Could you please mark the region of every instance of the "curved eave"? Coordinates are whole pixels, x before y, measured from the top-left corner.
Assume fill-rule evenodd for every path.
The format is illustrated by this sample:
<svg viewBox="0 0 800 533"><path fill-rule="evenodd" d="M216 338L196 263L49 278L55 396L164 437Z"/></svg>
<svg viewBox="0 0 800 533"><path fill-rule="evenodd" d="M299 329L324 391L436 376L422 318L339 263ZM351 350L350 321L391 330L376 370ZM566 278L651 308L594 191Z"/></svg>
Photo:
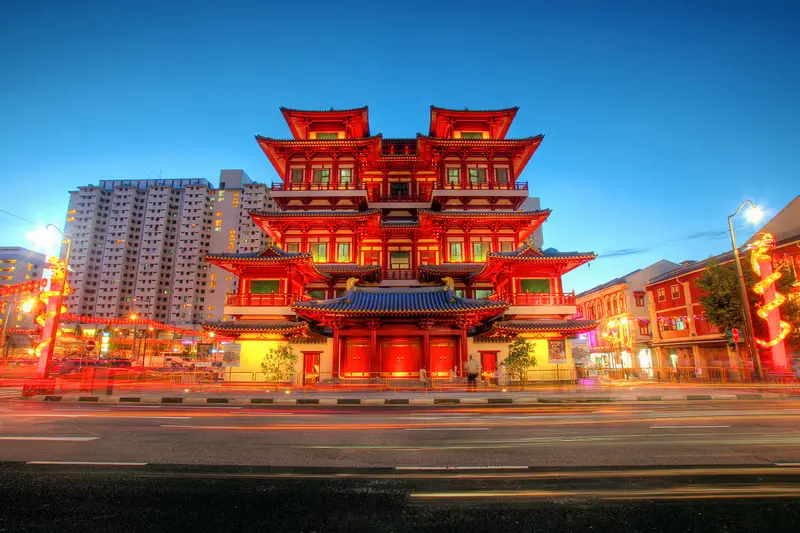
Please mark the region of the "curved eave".
<svg viewBox="0 0 800 533"><path fill-rule="evenodd" d="M437 134L440 126L438 119L440 116L461 118L465 120L485 120L491 118L503 118L500 129L493 133L498 138L504 138L509 128L519 109L520 108L516 106L509 108L493 110L459 110L439 107L431 105L430 110L431 114L430 133L433 137Z"/></svg>
<svg viewBox="0 0 800 533"><path fill-rule="evenodd" d="M255 323L241 322L230 322L226 323L205 323L201 325L204 330L225 335L260 334L270 334L289 335L304 334L308 333L309 329L308 323L304 322L289 323L287 322L259 322Z"/></svg>
<svg viewBox="0 0 800 533"><path fill-rule="evenodd" d="M466 278L478 272L484 267L484 263L460 263L462 264L444 265L422 265L418 266L418 278L422 281L429 281L441 279L443 277Z"/></svg>
<svg viewBox="0 0 800 533"><path fill-rule="evenodd" d="M319 139L277 139L255 135L256 141L275 168L281 179L285 179L287 158L283 151L287 149L319 149L327 147L340 149L355 148L366 146L375 146L377 150L380 145L381 135L359 138L329 140Z"/></svg>
<svg viewBox="0 0 800 533"><path fill-rule="evenodd" d="M457 211L436 211L429 209L420 209L420 215L428 216L432 218L449 218L458 219L481 218L523 219L527 218L531 219L546 218L551 214L552 210L546 209L531 211Z"/></svg>
<svg viewBox="0 0 800 533"><path fill-rule="evenodd" d="M566 334L583 333L594 330L598 326L598 321L578 320L550 321L542 320L532 320L527 322L521 321L495 322L492 327L492 334L505 335L516 335L522 333L562 333Z"/></svg>
<svg viewBox="0 0 800 533"><path fill-rule="evenodd" d="M531 264L550 265L558 267L560 276L596 258L594 254L579 256L541 256L537 257L527 256L518 257L500 256L489 253L484 268L471 276L471 280L478 281L490 279L496 273L501 271L505 265L509 263L516 264Z"/></svg>
<svg viewBox="0 0 800 533"><path fill-rule="evenodd" d="M368 106L363 106L358 108L339 110L334 109L328 110L302 110L280 107L281 112L295 138L302 138L303 134L297 127L294 118L306 118L317 119L328 122L330 121L335 122L340 120L344 120L350 116L358 115L360 119L360 125L361 133L365 136L369 136Z"/></svg>
<svg viewBox="0 0 800 533"><path fill-rule="evenodd" d="M334 309L305 302L294 303L291 308L300 315L313 319L321 317L344 317L367 316L387 316L391 317L406 316L432 316L474 314L485 316L496 316L510 307L505 301L492 301L489 305L455 309L421 309L377 310L360 310Z"/></svg>

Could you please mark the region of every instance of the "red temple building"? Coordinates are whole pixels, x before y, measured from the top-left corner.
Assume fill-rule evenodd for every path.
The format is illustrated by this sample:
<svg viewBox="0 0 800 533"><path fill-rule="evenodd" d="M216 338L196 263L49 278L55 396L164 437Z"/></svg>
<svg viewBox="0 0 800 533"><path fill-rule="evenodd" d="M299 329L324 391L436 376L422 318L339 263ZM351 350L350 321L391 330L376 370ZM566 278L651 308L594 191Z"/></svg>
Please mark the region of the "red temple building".
<svg viewBox="0 0 800 533"><path fill-rule="evenodd" d="M376 377L416 378L424 367L430 377L447 377L459 372L470 354L481 358L484 372L491 373L506 356L508 341L519 334L534 339L539 371L573 366L569 339L596 326L593 321L574 320L575 296L562 290L561 275L595 258L594 253L544 251L534 246L531 235L550 216L550 210L519 211L528 194L528 184L519 178L543 139L541 135L519 139L505 138L518 108L483 111L431 108L430 133L412 138L388 138L371 134L367 107L357 109L321 111L281 110L290 128L292 139L255 138L283 182L272 186L272 195L281 212L250 211L251 218L270 237L268 250L254 254L213 254L205 259L239 276L238 292L227 296L225 311L234 321L206 324L206 328L241 344L241 371L257 372L266 351L277 342L290 341L301 354L296 370L306 381Z"/></svg>

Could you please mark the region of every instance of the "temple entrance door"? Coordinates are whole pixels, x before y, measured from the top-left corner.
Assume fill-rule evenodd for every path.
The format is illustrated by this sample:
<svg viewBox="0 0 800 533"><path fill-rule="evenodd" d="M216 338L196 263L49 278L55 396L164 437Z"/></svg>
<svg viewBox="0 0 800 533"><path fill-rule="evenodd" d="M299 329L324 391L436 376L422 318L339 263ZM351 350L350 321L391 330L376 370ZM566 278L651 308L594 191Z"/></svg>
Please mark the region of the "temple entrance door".
<svg viewBox="0 0 800 533"><path fill-rule="evenodd" d="M380 341L380 345L382 361L382 375L389 377L416 377L419 371L421 344L418 339L398 338L396 339L385 339Z"/></svg>
<svg viewBox="0 0 800 533"><path fill-rule="evenodd" d="M369 377L370 366L369 362L370 348L369 339L347 339L345 346L345 351L340 370L342 377Z"/></svg>
<svg viewBox="0 0 800 533"><path fill-rule="evenodd" d="M302 352L304 361L303 365L304 377L304 384L313 384L319 382L320 364L320 352Z"/></svg>
<svg viewBox="0 0 800 533"><path fill-rule="evenodd" d="M451 377L453 370L457 363L457 341L453 339L434 340L432 339L430 343L430 364L429 375L432 377Z"/></svg>
<svg viewBox="0 0 800 533"><path fill-rule="evenodd" d="M482 373L486 376L489 383L495 383L494 378L494 374L497 369L498 352L494 351L481 351L480 354L481 359Z"/></svg>

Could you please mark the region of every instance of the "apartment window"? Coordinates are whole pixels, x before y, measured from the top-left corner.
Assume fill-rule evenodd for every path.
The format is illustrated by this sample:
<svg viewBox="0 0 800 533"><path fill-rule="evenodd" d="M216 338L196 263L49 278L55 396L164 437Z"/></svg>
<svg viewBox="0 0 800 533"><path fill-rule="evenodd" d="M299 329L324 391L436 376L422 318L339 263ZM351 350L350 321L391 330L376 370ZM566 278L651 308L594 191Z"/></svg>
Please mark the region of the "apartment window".
<svg viewBox="0 0 800 533"><path fill-rule="evenodd" d="M350 261L350 242L339 242L337 248L337 262L346 262Z"/></svg>
<svg viewBox="0 0 800 533"><path fill-rule="evenodd" d="M222 220L216 220L215 222L215 226L217 227L221 227L222 225Z"/></svg>
<svg viewBox="0 0 800 533"><path fill-rule="evenodd" d="M645 299L644 294L636 294L635 297L635 302L637 307L644 307L645 305Z"/></svg>
<svg viewBox="0 0 800 533"><path fill-rule="evenodd" d="M509 180L508 179L508 169L504 168L495 168L495 179L498 184L507 184Z"/></svg>
<svg viewBox="0 0 800 533"><path fill-rule="evenodd" d="M469 140L482 139L483 137L483 133L481 132L461 132L461 138L464 139L471 139Z"/></svg>
<svg viewBox="0 0 800 533"><path fill-rule="evenodd" d="M334 140L338 139L338 134L335 132L320 132L316 134L316 139L321 140Z"/></svg>
<svg viewBox="0 0 800 533"><path fill-rule="evenodd" d="M646 322L641 322L640 321L639 326L640 335L646 336L650 336L651 335L650 328L650 324Z"/></svg>
<svg viewBox="0 0 800 533"><path fill-rule="evenodd" d="M327 262L327 243L310 243L310 251L312 252L313 262Z"/></svg>
<svg viewBox="0 0 800 533"><path fill-rule="evenodd" d="M458 185L460 182L460 173L458 168L447 168L447 184L452 185Z"/></svg>
<svg viewBox="0 0 800 533"><path fill-rule="evenodd" d="M394 270L406 270L410 268L410 252L390 252L390 268Z"/></svg>
<svg viewBox="0 0 800 533"><path fill-rule="evenodd" d="M660 302L664 302L666 299L665 293L665 289L661 288L657 290L658 301Z"/></svg>
<svg viewBox="0 0 800 533"><path fill-rule="evenodd" d="M478 168L470 168L469 171L470 184L479 184L486 183L487 179L486 178L486 169Z"/></svg>
<svg viewBox="0 0 800 533"><path fill-rule="evenodd" d="M671 286L671 295L672 299L678 299L680 296L680 289L679 285L675 284Z"/></svg>
<svg viewBox="0 0 800 533"><path fill-rule="evenodd" d="M330 180L330 169L313 169L313 183L318 184L328 184Z"/></svg>
<svg viewBox="0 0 800 533"><path fill-rule="evenodd" d="M453 262L462 262L463 260L462 247L462 243L454 241L449 243L450 261Z"/></svg>
<svg viewBox="0 0 800 533"><path fill-rule="evenodd" d="M348 168L340 169L339 183L342 185L350 185L352 182L352 169Z"/></svg>
<svg viewBox="0 0 800 533"><path fill-rule="evenodd" d="M292 169L291 172L291 183L294 184L302 184L303 182L303 170L301 169Z"/></svg>

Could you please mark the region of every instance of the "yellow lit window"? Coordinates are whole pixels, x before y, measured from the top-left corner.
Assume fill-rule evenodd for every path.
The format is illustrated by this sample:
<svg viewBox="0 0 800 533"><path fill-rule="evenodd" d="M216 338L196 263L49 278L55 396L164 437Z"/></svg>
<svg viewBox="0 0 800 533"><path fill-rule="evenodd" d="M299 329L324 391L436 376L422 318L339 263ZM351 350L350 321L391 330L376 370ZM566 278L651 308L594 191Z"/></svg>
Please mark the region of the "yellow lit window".
<svg viewBox="0 0 800 533"><path fill-rule="evenodd" d="M213 305L209 305L208 308L209 311L211 311L215 308L214 307Z"/></svg>
<svg viewBox="0 0 800 533"><path fill-rule="evenodd" d="M222 225L222 220L216 220L215 222L215 226L217 227L221 227Z"/></svg>
<svg viewBox="0 0 800 533"><path fill-rule="evenodd" d="M73 216L71 216L66 219L67 222L71 222L75 220L75 217Z"/></svg>
<svg viewBox="0 0 800 533"><path fill-rule="evenodd" d="M209 284L209 288L212 289L214 289L216 285L216 283L214 282L210 282Z"/></svg>
<svg viewBox="0 0 800 533"><path fill-rule="evenodd" d="M76 210L74 209L72 209L68 211L68 215L72 215L76 214Z"/></svg>
<svg viewBox="0 0 800 533"><path fill-rule="evenodd" d="M210 279L211 281L215 281L216 279L216 273L211 273L210 275Z"/></svg>
<svg viewBox="0 0 800 533"><path fill-rule="evenodd" d="M29 263L27 267L28 272L29 271L32 271L33 265L32 263Z"/></svg>
<svg viewBox="0 0 800 533"><path fill-rule="evenodd" d="M223 213L221 212L217 212L216 215L217 217L221 217Z"/></svg>

